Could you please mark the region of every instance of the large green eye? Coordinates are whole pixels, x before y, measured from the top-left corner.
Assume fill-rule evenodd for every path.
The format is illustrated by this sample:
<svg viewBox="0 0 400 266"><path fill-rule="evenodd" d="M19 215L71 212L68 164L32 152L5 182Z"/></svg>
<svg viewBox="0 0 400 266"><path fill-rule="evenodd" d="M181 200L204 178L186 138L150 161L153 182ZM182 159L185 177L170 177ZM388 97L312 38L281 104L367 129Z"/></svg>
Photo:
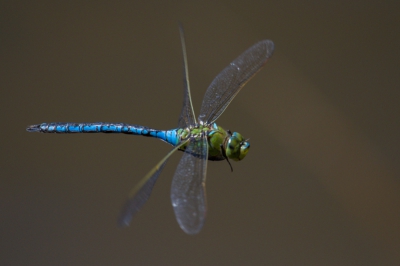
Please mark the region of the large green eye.
<svg viewBox="0 0 400 266"><path fill-rule="evenodd" d="M250 143L246 141L245 141L241 143L240 148L239 160L241 160L246 156L248 152L250 147Z"/></svg>
<svg viewBox="0 0 400 266"><path fill-rule="evenodd" d="M229 139L226 148L226 154L228 158L233 160L235 161L239 161L243 159L247 154L249 150L250 146L250 144L246 141L244 139L242 135L236 132L235 131Z"/></svg>

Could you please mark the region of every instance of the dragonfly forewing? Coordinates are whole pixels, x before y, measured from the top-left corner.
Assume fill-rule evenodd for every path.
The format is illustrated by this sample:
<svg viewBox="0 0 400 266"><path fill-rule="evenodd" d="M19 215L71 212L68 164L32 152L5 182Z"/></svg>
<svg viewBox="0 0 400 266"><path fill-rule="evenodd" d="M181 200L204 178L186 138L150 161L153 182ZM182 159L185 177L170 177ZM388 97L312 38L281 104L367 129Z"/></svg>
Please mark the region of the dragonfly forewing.
<svg viewBox="0 0 400 266"><path fill-rule="evenodd" d="M183 104L181 112L178 123L178 127L183 128L184 128L197 124L191 98L190 86L188 70L188 66L186 49L184 33L182 25L180 25L180 34L183 56L183 75L184 91Z"/></svg>
<svg viewBox="0 0 400 266"><path fill-rule="evenodd" d="M274 50L274 43L269 40L264 40L255 44L230 63L213 81L208 88L205 94L198 119L205 124L213 123L223 112L236 95L241 89L261 68L272 55Z"/></svg>
<svg viewBox="0 0 400 266"><path fill-rule="evenodd" d="M146 175L131 191L128 199L125 203L119 217L118 222L119 226L128 226L135 214L139 211L149 198L151 194L153 188L159 176L169 157L176 151L181 147L181 145L185 144L188 140L186 140L175 147L150 171Z"/></svg>
<svg viewBox="0 0 400 266"><path fill-rule="evenodd" d="M204 133L200 140L191 139L180 161L173 178L171 190L171 199L176 218L182 230L189 234L194 234L199 233L203 226L206 214L206 206L205 183L207 166L208 150L208 146L207 139Z"/></svg>

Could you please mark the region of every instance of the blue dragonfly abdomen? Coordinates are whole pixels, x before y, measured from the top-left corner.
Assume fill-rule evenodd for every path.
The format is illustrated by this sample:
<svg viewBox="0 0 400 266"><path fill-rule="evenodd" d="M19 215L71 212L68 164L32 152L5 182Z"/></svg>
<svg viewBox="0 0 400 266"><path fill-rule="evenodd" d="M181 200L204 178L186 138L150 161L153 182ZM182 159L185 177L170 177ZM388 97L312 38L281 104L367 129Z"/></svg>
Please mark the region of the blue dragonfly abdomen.
<svg viewBox="0 0 400 266"><path fill-rule="evenodd" d="M44 123L40 124L32 125L27 128L27 131L31 132L52 133L120 133L127 134L138 135L157 138L162 140L174 146L178 144L180 140L180 137L178 133L178 129L164 130L157 130L142 126L123 123L110 123L106 122L86 123L64 123Z"/></svg>

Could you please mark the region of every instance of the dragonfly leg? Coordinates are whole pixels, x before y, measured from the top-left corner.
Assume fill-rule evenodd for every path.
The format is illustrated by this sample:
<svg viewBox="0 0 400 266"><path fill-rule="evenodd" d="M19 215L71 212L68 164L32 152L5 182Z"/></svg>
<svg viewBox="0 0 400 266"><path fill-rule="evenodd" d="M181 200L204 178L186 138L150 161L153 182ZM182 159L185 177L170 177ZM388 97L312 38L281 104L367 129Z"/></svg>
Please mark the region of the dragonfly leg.
<svg viewBox="0 0 400 266"><path fill-rule="evenodd" d="M227 161L231 169L231 172L233 172L233 168L227 156L226 157L225 149L224 149L222 144L219 146L221 147L221 151L223 156Z"/></svg>

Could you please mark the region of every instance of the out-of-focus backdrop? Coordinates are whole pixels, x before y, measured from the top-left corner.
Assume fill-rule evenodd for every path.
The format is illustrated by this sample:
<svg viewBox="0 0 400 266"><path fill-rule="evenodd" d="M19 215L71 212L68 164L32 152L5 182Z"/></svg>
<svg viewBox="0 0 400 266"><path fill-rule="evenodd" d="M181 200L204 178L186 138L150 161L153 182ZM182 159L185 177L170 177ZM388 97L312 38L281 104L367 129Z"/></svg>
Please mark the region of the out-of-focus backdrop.
<svg viewBox="0 0 400 266"><path fill-rule="evenodd" d="M169 3L162 1L57 1L4 1L0 2L1 92L1 176L0 265L400 265L400 92L399 5L389 1L324 1L264 1L176 1ZM185 28L193 101L198 112L205 91L215 76L236 57L259 40L270 39L275 42L275 54L262 70L238 95L218 121L221 126L239 132L251 139L251 151L243 162L233 164L233 174L226 162L210 162L207 176L208 216L203 230L197 236L188 236L178 227L169 198L171 179L182 153L178 153L168 162L148 202L128 229L117 228L116 218L129 191L171 148L155 139L123 135L90 134L70 135L33 134L25 131L27 125L45 122L125 122L163 129L176 128L182 102L182 58L178 27L179 20Z"/></svg>

